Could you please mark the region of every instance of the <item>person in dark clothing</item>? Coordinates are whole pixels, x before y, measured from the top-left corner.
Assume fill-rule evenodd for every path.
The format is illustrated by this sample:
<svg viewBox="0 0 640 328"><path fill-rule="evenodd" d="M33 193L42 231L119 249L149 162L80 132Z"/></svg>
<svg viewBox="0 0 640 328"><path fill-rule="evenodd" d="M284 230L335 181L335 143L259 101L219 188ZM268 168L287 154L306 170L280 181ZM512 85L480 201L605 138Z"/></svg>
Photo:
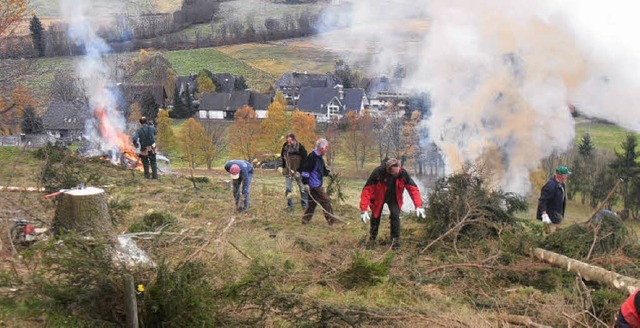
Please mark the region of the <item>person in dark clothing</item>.
<svg viewBox="0 0 640 328"><path fill-rule="evenodd" d="M325 218L330 226L339 221L334 216L329 197L323 187L323 177L329 176L330 172L326 166L323 157L327 152L328 146L328 140L321 138L316 141L315 149L308 155L301 168L301 178L305 191L312 197L303 216L302 223L307 225L311 219L318 203L323 210Z"/></svg>
<svg viewBox="0 0 640 328"><path fill-rule="evenodd" d="M293 199L292 195L293 187L293 182L299 180L299 172L302 162L307 158L307 152L305 148L295 137L294 133L289 133L287 136L287 141L282 145L281 156L283 168L283 174L285 177L285 194L287 201L287 209L292 210L293 208ZM295 184L300 187L301 204L303 209L306 209L308 205L308 194L302 189L298 183Z"/></svg>
<svg viewBox="0 0 640 328"><path fill-rule="evenodd" d="M139 121L141 123L142 127L135 132L133 139L133 143L135 147L140 147L140 156L143 166L145 178L158 179L155 142L156 128L148 124L147 118L143 116ZM151 167L151 176L149 171Z"/></svg>
<svg viewBox="0 0 640 328"><path fill-rule="evenodd" d="M616 319L615 328L640 328L640 293L637 289L622 305L619 311Z"/></svg>
<svg viewBox="0 0 640 328"><path fill-rule="evenodd" d="M224 168L226 171L230 173L232 180L233 178L232 191L234 196L236 207L241 212L247 211L249 203L249 189L253 174L253 167L250 162L243 160L230 160L225 163ZM241 204L242 196L244 197L244 202Z"/></svg>
<svg viewBox="0 0 640 328"><path fill-rule="evenodd" d="M386 203L390 211L390 220L391 244L394 249L400 248L400 220L399 216L403 201L403 193L406 188L416 208L416 212L419 217L424 218L425 213L420 192L416 184L406 171L401 166L399 161L393 157L385 161L371 173L361 193L360 207L361 211L361 218L364 224L370 219L367 208L371 207L372 214L369 239L370 243L374 243L377 237L383 207Z"/></svg>
<svg viewBox="0 0 640 328"><path fill-rule="evenodd" d="M552 233L556 231L557 227L562 221L564 217L566 205L566 189L565 182L571 173L571 171L565 166L558 166L554 175L542 188L537 207L536 218L546 224L545 231L547 233Z"/></svg>

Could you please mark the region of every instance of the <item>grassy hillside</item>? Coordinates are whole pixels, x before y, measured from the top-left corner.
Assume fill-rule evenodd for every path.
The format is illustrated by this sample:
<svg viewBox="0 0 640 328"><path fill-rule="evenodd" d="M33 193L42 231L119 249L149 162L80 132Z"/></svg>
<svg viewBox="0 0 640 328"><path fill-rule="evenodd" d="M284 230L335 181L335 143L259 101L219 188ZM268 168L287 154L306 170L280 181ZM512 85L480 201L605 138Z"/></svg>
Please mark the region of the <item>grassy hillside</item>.
<svg viewBox="0 0 640 328"><path fill-rule="evenodd" d="M265 72L252 67L240 60L237 60L221 52L214 48L205 48L201 49L165 52L166 58L170 61L176 71L180 75L187 75L190 73L196 73L203 69L207 69L215 73L220 73L227 72L236 75L243 75L246 79L249 86L256 90L263 91L267 89L270 85L275 84L276 77Z"/></svg>
<svg viewBox="0 0 640 328"><path fill-rule="evenodd" d="M594 123L587 121L582 121L576 125L576 144L578 144L583 136L587 133L589 133L594 144L598 148L614 150L620 150L620 145L626 138L627 134L632 132L618 126L612 124L598 123Z"/></svg>
<svg viewBox="0 0 640 328"><path fill-rule="evenodd" d="M280 43L256 44L246 44L227 46L216 48L221 52L246 63L269 73L274 76L279 77L284 73L292 71L320 73L333 72L335 62L339 57L330 51L311 47L302 47L282 42Z"/></svg>
<svg viewBox="0 0 640 328"><path fill-rule="evenodd" d="M267 326L290 327L303 325L316 326L410 327L447 326L495 327L502 323L501 314L524 314L551 327L566 324L564 314L577 315L583 312L582 289L576 289L574 275L533 260L515 251L517 244L532 242L522 235L515 239L510 229L501 230L500 239L473 239L473 247L461 241L454 249L435 247L425 253L419 252L426 243L424 233L429 222L419 220L412 214L402 215L402 248L398 253L389 251L389 230L386 216L380 226L379 245L365 248L368 228L360 222L357 200L364 180L345 177L344 189L349 201L333 203L336 215L347 225L328 226L319 210L309 225L301 225L302 210L297 206L293 212L284 211L283 177L274 170L256 170L252 184L250 208L247 213L235 214L227 174L220 169L211 171L199 170L196 175L208 178L196 190L186 177L177 175L162 176L160 181L144 180L139 172L127 171L100 160L82 160L83 170L101 175L95 185L103 186L111 201L117 232L146 226L145 216L160 212L171 225L165 226L163 234L149 233L136 239L139 246L149 253L161 268L132 273L147 289L139 304L146 319L156 310L167 316L162 320L175 320L170 309L180 309L180 323L202 313L200 326ZM115 326L103 317L122 310L119 289L117 269L105 277L99 276L107 268L82 265L82 289L65 284L63 272L68 268L79 275L73 260L83 263L101 260L87 252L97 246L79 248L67 258L63 249L74 244L42 242L27 249L19 249L21 256L0 265L0 291L9 293L0 304L0 320L11 327L34 321L47 327ZM39 193L0 193L0 207L17 211L22 215L35 216L47 224L53 216L55 202L43 199ZM589 285L599 319L609 323L621 297L620 292ZM0 159L28 167L33 164L31 154L0 148ZM18 181L28 181L37 170L2 172ZM55 271L44 271L49 265L39 259L60 258ZM523 223L532 234L540 230L539 223ZM48 273L46 280L31 279L34 274ZM3 238L2 257L11 258ZM175 277L159 285L160 274ZM182 263L186 258L199 270ZM610 300L610 306L597 303L604 299ZM66 298L70 290L77 298ZM548 311L551 306L562 311ZM104 306L91 307L96 302Z"/></svg>

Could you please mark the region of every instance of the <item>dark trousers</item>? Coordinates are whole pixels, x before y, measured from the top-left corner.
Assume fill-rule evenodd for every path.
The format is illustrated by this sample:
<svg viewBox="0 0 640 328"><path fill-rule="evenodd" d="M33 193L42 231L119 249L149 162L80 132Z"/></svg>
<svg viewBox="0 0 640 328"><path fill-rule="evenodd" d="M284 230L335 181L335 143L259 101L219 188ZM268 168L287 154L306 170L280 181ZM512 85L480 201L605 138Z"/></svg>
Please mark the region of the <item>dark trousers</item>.
<svg viewBox="0 0 640 328"><path fill-rule="evenodd" d="M149 179L150 178L155 179L159 178L157 176L157 165L156 156L157 155L154 154L150 155L140 155L141 161L142 161L145 178ZM151 174L150 176L149 170L151 167Z"/></svg>
<svg viewBox="0 0 640 328"><path fill-rule="evenodd" d="M391 238L394 239L399 240L400 232L400 220L399 216L400 212L400 209L397 202L387 202L390 212L390 217L389 215L390 222ZM381 210L377 217L374 216L371 220L370 233L370 239L374 241L377 237L381 219L382 213Z"/></svg>
<svg viewBox="0 0 640 328"><path fill-rule="evenodd" d="M322 186L314 188L310 188L310 198L307 207L303 216L303 222L308 223L311 219L313 215L317 205L319 204L323 210L325 218L331 226L335 221L332 208L329 197Z"/></svg>

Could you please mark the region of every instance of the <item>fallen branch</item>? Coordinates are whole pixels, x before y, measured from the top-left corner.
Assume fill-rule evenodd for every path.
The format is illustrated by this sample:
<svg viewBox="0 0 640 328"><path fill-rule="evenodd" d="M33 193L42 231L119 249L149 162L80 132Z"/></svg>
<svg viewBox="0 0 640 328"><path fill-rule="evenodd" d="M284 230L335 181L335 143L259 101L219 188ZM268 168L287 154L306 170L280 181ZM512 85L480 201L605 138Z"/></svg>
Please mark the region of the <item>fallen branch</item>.
<svg viewBox="0 0 640 328"><path fill-rule="evenodd" d="M469 268L490 269L496 269L496 267L495 266L491 266L479 264L467 263L460 263L462 264L457 264L445 265L433 268L429 270L425 271L425 274L429 274L438 271L453 268Z"/></svg>
<svg viewBox="0 0 640 328"><path fill-rule="evenodd" d="M629 295L639 288L640 288L640 280L633 278L621 275L617 273L595 266L540 248L532 249L532 255L539 259L566 270L577 273L583 278L589 281L593 281L610 285L621 291L627 292Z"/></svg>
<svg viewBox="0 0 640 328"><path fill-rule="evenodd" d="M253 260L253 258L246 254L241 250L234 244L231 241L227 242L241 254L245 257L250 260Z"/></svg>
<svg viewBox="0 0 640 328"><path fill-rule="evenodd" d="M0 191L7 192L44 192L45 190L44 188L40 187L41 188L35 187L27 187L7 186L0 186Z"/></svg>
<svg viewBox="0 0 640 328"><path fill-rule="evenodd" d="M551 328L551 326L544 325L537 323L530 318L530 317L518 315L503 315L499 317L509 323L528 327L535 328Z"/></svg>

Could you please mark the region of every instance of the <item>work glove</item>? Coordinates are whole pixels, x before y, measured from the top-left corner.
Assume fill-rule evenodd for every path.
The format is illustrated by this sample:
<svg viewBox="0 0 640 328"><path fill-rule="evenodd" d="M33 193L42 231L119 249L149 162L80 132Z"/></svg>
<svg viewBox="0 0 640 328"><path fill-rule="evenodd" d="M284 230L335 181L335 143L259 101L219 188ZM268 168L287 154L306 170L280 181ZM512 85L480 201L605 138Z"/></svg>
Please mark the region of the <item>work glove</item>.
<svg viewBox="0 0 640 328"><path fill-rule="evenodd" d="M550 218L547 213L543 213L541 217L542 217L542 222L545 224L550 224L552 223L550 219Z"/></svg>
<svg viewBox="0 0 640 328"><path fill-rule="evenodd" d="M370 217L367 211L362 211L361 216L361 220L364 224L368 224L367 223L370 219Z"/></svg>
<svg viewBox="0 0 640 328"><path fill-rule="evenodd" d="M310 186L307 184L303 184L303 191L308 194L310 193Z"/></svg>
<svg viewBox="0 0 640 328"><path fill-rule="evenodd" d="M277 169L278 173L282 173L283 172L283 168L282 167L278 167Z"/></svg>
<svg viewBox="0 0 640 328"><path fill-rule="evenodd" d="M416 208L416 214L419 219L423 219L427 217L426 216L424 208Z"/></svg>

